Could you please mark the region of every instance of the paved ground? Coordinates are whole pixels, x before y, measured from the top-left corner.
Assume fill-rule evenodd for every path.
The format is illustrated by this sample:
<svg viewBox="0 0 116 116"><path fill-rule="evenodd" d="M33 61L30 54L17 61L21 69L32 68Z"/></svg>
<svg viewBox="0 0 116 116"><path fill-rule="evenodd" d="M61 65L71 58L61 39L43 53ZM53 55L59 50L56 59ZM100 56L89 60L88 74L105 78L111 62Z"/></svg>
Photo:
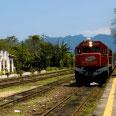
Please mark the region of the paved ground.
<svg viewBox="0 0 116 116"><path fill-rule="evenodd" d="M105 89L104 93L101 98L94 112L93 111L93 116L116 116L116 76L112 76L112 77L107 85L106 89Z"/></svg>

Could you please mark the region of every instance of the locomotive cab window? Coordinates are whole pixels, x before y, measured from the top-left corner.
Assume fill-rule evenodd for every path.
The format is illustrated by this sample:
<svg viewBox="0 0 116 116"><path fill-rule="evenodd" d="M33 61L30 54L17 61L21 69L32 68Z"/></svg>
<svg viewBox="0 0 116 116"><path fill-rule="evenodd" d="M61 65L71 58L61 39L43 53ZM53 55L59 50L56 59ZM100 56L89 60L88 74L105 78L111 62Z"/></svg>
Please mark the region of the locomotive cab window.
<svg viewBox="0 0 116 116"><path fill-rule="evenodd" d="M78 48L75 49L75 54L80 54L80 49Z"/></svg>
<svg viewBox="0 0 116 116"><path fill-rule="evenodd" d="M83 53L89 53L91 51L90 47L83 47L82 50Z"/></svg>
<svg viewBox="0 0 116 116"><path fill-rule="evenodd" d="M100 52L100 48L98 47L93 47L92 50L94 52Z"/></svg>
<svg viewBox="0 0 116 116"><path fill-rule="evenodd" d="M107 49L102 49L102 54L105 55L107 54Z"/></svg>
<svg viewBox="0 0 116 116"><path fill-rule="evenodd" d="M98 47L84 47L82 50L83 53L96 52L100 52L100 48Z"/></svg>

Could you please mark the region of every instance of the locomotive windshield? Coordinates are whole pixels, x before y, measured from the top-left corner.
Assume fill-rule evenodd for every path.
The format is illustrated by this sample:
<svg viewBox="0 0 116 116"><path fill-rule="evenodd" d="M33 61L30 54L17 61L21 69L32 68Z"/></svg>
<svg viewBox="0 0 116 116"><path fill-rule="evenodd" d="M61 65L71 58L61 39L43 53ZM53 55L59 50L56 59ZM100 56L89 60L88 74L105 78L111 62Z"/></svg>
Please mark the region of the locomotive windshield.
<svg viewBox="0 0 116 116"><path fill-rule="evenodd" d="M96 52L100 52L100 48L98 47L83 47L82 50L83 53Z"/></svg>
<svg viewBox="0 0 116 116"><path fill-rule="evenodd" d="M98 47L94 47L93 46L92 51L97 52L101 51L100 50L100 48Z"/></svg>

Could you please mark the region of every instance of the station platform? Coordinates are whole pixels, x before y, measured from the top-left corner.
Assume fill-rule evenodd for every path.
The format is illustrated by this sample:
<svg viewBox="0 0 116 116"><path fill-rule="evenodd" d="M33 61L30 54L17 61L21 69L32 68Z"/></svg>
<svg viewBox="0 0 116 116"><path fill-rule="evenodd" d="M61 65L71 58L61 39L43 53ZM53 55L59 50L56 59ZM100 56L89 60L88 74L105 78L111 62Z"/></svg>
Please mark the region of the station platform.
<svg viewBox="0 0 116 116"><path fill-rule="evenodd" d="M116 73L113 73L111 76L111 77L108 83L107 84L107 85L103 94L100 100L97 105L97 106L92 114L92 116L116 116Z"/></svg>

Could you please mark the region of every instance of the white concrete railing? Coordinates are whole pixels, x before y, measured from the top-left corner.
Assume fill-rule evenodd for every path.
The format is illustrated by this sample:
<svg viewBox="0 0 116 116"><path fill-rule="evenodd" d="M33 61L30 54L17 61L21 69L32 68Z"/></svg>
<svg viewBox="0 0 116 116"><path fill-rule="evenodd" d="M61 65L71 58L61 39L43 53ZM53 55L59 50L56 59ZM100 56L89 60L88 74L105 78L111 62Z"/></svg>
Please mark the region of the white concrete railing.
<svg viewBox="0 0 116 116"><path fill-rule="evenodd" d="M6 78L20 77L19 76L21 75L19 74L11 74L9 75L8 76L8 77L6 76L8 75L2 75L1 74L0 79ZM33 72L33 76L34 75L43 74L47 72L46 70L42 70L39 72L37 71ZM23 72L22 77L29 76L31 76L32 74L32 72Z"/></svg>

